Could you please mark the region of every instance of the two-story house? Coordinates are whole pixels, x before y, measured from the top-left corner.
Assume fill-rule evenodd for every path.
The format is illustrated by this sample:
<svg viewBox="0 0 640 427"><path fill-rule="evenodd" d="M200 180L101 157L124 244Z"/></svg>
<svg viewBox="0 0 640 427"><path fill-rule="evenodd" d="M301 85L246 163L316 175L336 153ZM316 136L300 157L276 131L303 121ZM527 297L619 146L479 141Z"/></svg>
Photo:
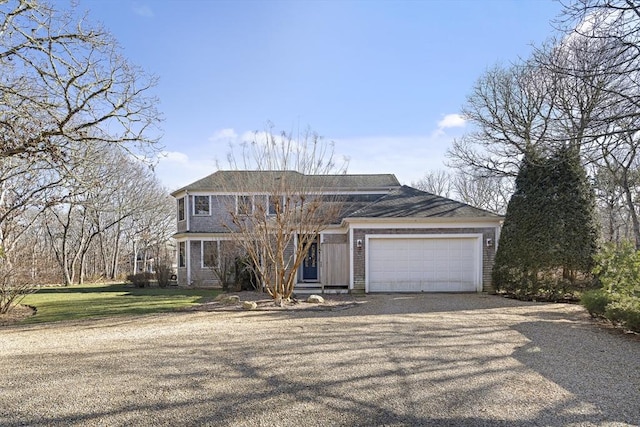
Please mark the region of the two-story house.
<svg viewBox="0 0 640 427"><path fill-rule="evenodd" d="M349 202L334 221L321 231L315 244L309 248L308 262L301 264L296 290L367 292L477 292L491 290L491 271L503 216L400 184L393 174L353 175L332 176L331 188L321 187L318 191L341 195ZM244 171L219 171L171 193L177 200L178 231L174 236L178 244L178 284L182 286L218 286L213 269L219 263L226 244L233 240L229 225L230 210L262 208L266 214L270 209L270 195L260 186L261 174L274 172ZM297 175L311 186L328 182L319 176L303 175L293 172L281 172ZM234 180L239 172L252 179ZM254 190L248 190L246 182L255 182Z"/></svg>

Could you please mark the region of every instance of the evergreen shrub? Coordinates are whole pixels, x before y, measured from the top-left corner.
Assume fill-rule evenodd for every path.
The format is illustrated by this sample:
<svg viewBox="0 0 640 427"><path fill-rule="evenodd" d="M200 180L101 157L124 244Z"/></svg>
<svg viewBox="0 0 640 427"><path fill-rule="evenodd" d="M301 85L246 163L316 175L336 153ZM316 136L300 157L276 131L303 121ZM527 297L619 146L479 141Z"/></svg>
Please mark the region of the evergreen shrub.
<svg viewBox="0 0 640 427"><path fill-rule="evenodd" d="M611 321L620 324L626 328L633 331L640 332L640 298L636 298L628 296L620 296L606 306L605 317Z"/></svg>
<svg viewBox="0 0 640 427"><path fill-rule="evenodd" d="M614 323L619 324L632 331L640 332L640 253L631 242L624 242L620 244L609 244L604 246L596 257L596 264L594 272L602 286L599 290L587 292L583 295L581 302L592 315L602 316Z"/></svg>
<svg viewBox="0 0 640 427"><path fill-rule="evenodd" d="M611 301L610 295L601 289L596 289L585 292L582 296L580 301L583 306L587 309L592 316L604 316L607 306Z"/></svg>

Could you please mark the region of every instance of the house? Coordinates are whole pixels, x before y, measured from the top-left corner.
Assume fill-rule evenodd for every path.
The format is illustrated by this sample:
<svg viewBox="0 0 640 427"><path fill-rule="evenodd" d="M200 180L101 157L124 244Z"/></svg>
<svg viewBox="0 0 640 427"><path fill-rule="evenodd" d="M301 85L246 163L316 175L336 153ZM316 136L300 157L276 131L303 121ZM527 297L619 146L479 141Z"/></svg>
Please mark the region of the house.
<svg viewBox="0 0 640 427"><path fill-rule="evenodd" d="M296 172L256 171L219 171L171 193L177 200L177 232L174 237L178 243L178 285L216 286L218 282L213 271L227 242L231 240L228 209L253 209L262 205L262 212L271 212L270 195L261 183L275 174L302 180L310 187L316 187L326 194L339 194L345 203L338 218L321 231L315 243L309 249L308 257L298 270L296 290L358 292L478 292L491 290L491 271L503 217L475 207L400 184L393 174L353 175L331 175L331 187L327 187L328 177L316 175L303 175Z"/></svg>

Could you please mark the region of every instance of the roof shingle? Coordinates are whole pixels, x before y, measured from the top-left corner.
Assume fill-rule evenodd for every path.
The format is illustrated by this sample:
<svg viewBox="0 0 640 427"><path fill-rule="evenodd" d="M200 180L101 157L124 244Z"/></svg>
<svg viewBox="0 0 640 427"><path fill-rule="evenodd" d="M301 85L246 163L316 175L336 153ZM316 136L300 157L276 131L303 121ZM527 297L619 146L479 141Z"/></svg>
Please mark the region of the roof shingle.
<svg viewBox="0 0 640 427"><path fill-rule="evenodd" d="M347 217L352 218L427 218L434 217L461 218L476 217L501 218L497 214L456 201L406 186L402 186L373 202L354 212L350 213Z"/></svg>
<svg viewBox="0 0 640 427"><path fill-rule="evenodd" d="M251 191L256 192L271 192L275 181L285 179L292 183L298 180L304 180L304 185L311 189L319 189L326 190L331 189L347 191L349 190L386 189L401 187L394 174L352 174L330 175L304 175L294 171L250 171L246 170L236 171L225 170L227 171L218 171L173 192L172 196L185 191L208 191L241 192Z"/></svg>

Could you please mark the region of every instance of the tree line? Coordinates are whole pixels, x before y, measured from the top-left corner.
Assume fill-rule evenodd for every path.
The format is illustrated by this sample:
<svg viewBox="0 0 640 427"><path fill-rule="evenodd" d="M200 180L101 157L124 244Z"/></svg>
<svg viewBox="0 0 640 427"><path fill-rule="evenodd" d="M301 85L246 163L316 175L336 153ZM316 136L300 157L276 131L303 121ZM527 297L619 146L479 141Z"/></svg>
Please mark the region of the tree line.
<svg viewBox="0 0 640 427"><path fill-rule="evenodd" d="M0 311L5 310L26 287L33 283L66 283L81 282L88 277L117 278L123 270L123 257L129 253L143 252L155 245L159 248L168 241L173 211L167 193L158 182L149 168L148 160L157 155L161 116L156 108L157 102L152 93L156 78L128 61L109 32L88 20L75 9L61 11L45 2L30 0L11 0L0 3L0 177Z"/></svg>

